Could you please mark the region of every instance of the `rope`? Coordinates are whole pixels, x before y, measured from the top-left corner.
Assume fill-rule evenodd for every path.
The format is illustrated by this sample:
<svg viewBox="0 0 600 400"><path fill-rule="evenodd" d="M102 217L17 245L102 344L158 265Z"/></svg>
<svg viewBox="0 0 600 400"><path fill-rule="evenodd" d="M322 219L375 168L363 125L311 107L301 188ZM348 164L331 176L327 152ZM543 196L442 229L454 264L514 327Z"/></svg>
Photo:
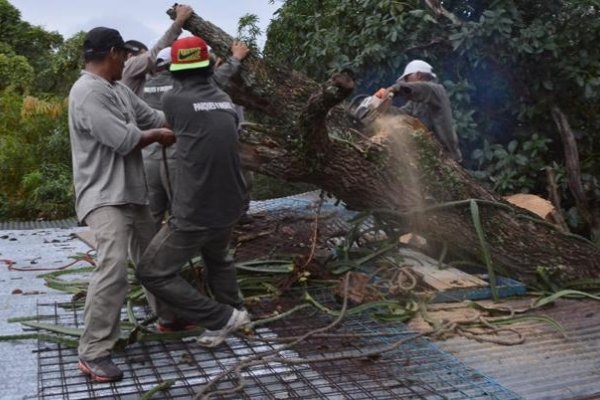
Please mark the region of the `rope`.
<svg viewBox="0 0 600 400"><path fill-rule="evenodd" d="M7 265L9 271L35 272L46 271L56 271L63 270L81 261L89 262L88 263L93 266L97 266L96 265L95 261L90 254L96 250L90 250L83 255L83 256L75 258L72 262L59 267L53 268L26 268L14 267L15 261L8 259L0 259L0 261Z"/></svg>

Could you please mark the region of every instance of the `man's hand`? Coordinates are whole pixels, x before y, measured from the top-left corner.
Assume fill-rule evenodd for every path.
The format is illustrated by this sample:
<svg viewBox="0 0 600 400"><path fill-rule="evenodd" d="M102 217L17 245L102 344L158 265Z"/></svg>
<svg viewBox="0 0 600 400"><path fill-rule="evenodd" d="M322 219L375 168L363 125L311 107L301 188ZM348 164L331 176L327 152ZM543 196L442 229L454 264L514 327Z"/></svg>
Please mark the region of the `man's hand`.
<svg viewBox="0 0 600 400"><path fill-rule="evenodd" d="M160 128L156 129L158 132L156 141L162 145L167 147L175 143L176 141L176 137L173 131L169 129L165 128Z"/></svg>
<svg viewBox="0 0 600 400"><path fill-rule="evenodd" d="M176 14L175 22L177 22L182 26L189 18L192 15L193 11L192 7L188 5L177 5L175 10Z"/></svg>
<svg viewBox="0 0 600 400"><path fill-rule="evenodd" d="M382 99L387 98L390 92L390 90L389 89L381 88L373 95L376 97Z"/></svg>
<svg viewBox="0 0 600 400"><path fill-rule="evenodd" d="M240 61L242 61L248 54L250 50L247 45L243 42L235 40L232 45L231 47L232 57Z"/></svg>
<svg viewBox="0 0 600 400"><path fill-rule="evenodd" d="M176 137L174 133L171 129L165 128L156 128L142 131L142 135L138 144L133 151L140 150L149 145L153 143L157 142L164 146L169 146L176 142Z"/></svg>

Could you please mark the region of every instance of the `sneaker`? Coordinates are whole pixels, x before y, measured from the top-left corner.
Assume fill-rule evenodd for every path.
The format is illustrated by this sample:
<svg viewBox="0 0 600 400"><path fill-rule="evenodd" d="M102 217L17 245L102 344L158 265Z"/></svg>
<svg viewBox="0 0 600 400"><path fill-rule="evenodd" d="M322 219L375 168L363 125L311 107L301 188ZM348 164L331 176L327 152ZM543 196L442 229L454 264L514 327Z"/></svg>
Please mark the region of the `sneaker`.
<svg viewBox="0 0 600 400"><path fill-rule="evenodd" d="M231 316L225 326L219 330L206 330L197 338L197 342L202 346L207 347L216 347L224 341L229 333L238 329L251 322L248 314L245 310L241 311L234 308Z"/></svg>
<svg viewBox="0 0 600 400"><path fill-rule="evenodd" d="M102 357L92 360L87 361L82 359L79 359L78 367L84 374L89 375L92 381L104 383L105 382L109 382L121 380L123 377L123 373L113 362L110 355L108 356Z"/></svg>
<svg viewBox="0 0 600 400"><path fill-rule="evenodd" d="M172 322L157 322L156 327L156 331L160 333L169 333L185 331L193 330L199 327L198 325L190 321L182 320L176 320Z"/></svg>

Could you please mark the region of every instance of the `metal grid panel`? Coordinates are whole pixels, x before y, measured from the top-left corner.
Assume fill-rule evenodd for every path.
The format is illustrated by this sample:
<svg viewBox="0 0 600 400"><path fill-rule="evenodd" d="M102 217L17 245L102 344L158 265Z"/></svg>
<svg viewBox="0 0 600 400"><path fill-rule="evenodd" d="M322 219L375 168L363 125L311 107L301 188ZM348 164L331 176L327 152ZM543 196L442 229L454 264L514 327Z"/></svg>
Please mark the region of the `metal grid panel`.
<svg viewBox="0 0 600 400"><path fill-rule="evenodd" d="M494 399L511 400L519 397L477 372L468 368L424 339L416 339L381 357L311 362L307 364L284 365L272 363L252 367L242 373L247 383L242 393L214 398L231 399L428 399ZM57 344L39 342L39 373L38 392L40 399L138 399L140 395L168 379L175 379L176 383L167 391L155 395L155 399L189 399L207 381L244 358L277 348L278 344L261 342L253 339L233 336L217 349L205 350L192 341L179 341L140 343L128 347L125 353L116 355L115 362L124 370L125 378L122 382L103 384L91 383L77 370L77 351ZM335 333L371 333L391 332L393 336L372 336L352 339L310 338L294 349L281 351L284 357L312 357L324 354L335 354L386 345L415 334L406 330L404 324L382 325L363 316L344 320ZM269 338L296 335L331 322L328 318L308 313L290 317L273 326L255 331L256 338ZM39 304L39 316L54 313L56 324L78 327L81 320L80 311L63 310L55 304ZM230 376L217 388L224 389L236 386L237 380ZM135 310L140 317L146 310Z"/></svg>
<svg viewBox="0 0 600 400"><path fill-rule="evenodd" d="M380 357L362 357L333 361L318 361L293 365L272 363L255 366L243 372L246 383L243 393L217 398L234 399L319 399L502 399L511 400L519 397L480 374L464 367L461 363L424 339L416 339ZM208 351L189 341L139 343L128 347L125 353L116 355L114 361L124 370L125 378L121 382L106 384L92 384L77 370L77 351L57 344L39 343L39 371L38 390L40 399L135 399L165 380L175 378L176 382L168 391L154 395L155 399L190 399L203 383L245 358L278 348L279 344L261 342L252 338L231 337L220 347ZM304 195L252 203L252 214L258 217L250 229L255 232L275 227L275 232L251 240L246 250L241 246L237 247L236 258L241 260L272 253L276 241L281 251L290 252L289 244L309 243L312 231L312 223L319 199L315 191ZM330 355L387 345L412 335L403 324L382 325L363 316L345 319L336 329L336 333L371 334L353 339L310 338L292 350L282 350L281 355L290 358ZM328 324L332 321L324 316L307 313L293 316L255 332L256 339L297 335ZM343 218L353 214L326 201L321 208L319 231L321 239L348 226ZM82 319L80 311L65 310L54 304L39 304L39 315L54 314L54 323L67 326L80 327ZM339 309L329 292L314 293L320 302ZM232 388L238 383L234 376L228 376L217 388L221 389ZM147 314L147 310L141 309L135 311L141 321ZM263 304L260 310L251 310L264 314L271 310ZM383 332L391 332L392 336L378 336ZM280 231L285 226L285 237ZM265 220L259 219L262 212Z"/></svg>

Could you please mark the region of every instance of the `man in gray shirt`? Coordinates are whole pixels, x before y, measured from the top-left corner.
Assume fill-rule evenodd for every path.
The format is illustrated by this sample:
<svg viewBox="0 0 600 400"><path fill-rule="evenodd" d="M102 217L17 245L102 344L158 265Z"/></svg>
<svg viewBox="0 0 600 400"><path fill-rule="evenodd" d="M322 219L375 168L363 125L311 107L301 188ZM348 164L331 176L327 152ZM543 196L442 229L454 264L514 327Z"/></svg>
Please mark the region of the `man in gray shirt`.
<svg viewBox="0 0 600 400"><path fill-rule="evenodd" d="M147 197L141 149L155 141L167 147L175 142L175 134L164 127L166 122L163 113L152 109L124 85L117 81L121 78L126 56L126 46L119 32L111 28L97 27L88 32L84 42L85 69L69 93L69 126L76 197L76 212L79 220L85 222L95 234L97 245L97 264L88 287L84 312L84 330L79 345L79 368L94 380L100 382L119 380L124 375L112 361L111 352L120 335L120 314L128 289L127 276L128 256L136 263L152 237L154 230L147 204ZM150 297L149 301L159 315L171 313L169 308Z"/></svg>
<svg viewBox="0 0 600 400"><path fill-rule="evenodd" d="M193 12L192 7L180 4L175 7L176 16L175 19L169 28L150 50L142 43L134 40L130 40L126 42L130 47L128 51L128 57L126 61L122 76L122 82L141 98L144 92L144 87L146 79L146 75L154 69L158 53L163 49L170 46L179 36L182 32L182 27Z"/></svg>
<svg viewBox="0 0 600 400"><path fill-rule="evenodd" d="M458 137L454 128L450 100L444 87L435 81L436 77L431 65L421 60L413 60L406 66L404 71L395 84L386 90L377 92L377 97L385 97L388 92L401 95L408 100L406 104L400 108L391 108L389 112L409 115L417 118L430 129L451 157L458 162L462 162L462 155L458 143Z"/></svg>

